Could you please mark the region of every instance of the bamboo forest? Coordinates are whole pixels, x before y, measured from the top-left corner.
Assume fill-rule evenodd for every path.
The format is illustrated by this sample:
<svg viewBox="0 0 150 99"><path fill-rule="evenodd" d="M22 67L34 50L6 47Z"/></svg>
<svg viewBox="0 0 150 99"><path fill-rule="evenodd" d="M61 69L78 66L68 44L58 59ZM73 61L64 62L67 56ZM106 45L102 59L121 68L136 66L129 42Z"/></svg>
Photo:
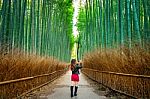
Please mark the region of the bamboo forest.
<svg viewBox="0 0 150 99"><path fill-rule="evenodd" d="M81 65L81 73L80 77L81 83L79 81L79 97L76 93L74 96L80 98L78 99L150 99L150 0L0 0L0 99L70 99L70 94L68 96L67 92L70 93L70 89L65 89L72 80L66 84L66 80L62 80L58 81L58 85L64 82L65 84L61 85L62 91L47 92L46 98L41 98L37 94L40 90L52 89L52 82L60 79L64 79L70 75L68 79L70 80L72 69L72 59L76 59L76 65ZM87 82L93 81L98 87L96 94L86 86L92 86L89 88L96 88L91 85L85 85L84 80ZM90 96L86 98L88 92ZM34 93L33 97L29 96ZM86 91L82 91L85 87ZM91 95L94 98L90 98Z"/></svg>

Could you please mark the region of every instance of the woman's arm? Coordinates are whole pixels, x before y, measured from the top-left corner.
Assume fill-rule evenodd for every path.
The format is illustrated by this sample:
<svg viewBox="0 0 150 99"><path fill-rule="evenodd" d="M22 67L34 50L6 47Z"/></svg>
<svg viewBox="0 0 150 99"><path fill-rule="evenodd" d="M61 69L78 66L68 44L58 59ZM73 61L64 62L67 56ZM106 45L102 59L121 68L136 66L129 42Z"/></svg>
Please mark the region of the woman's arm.
<svg viewBox="0 0 150 99"><path fill-rule="evenodd" d="M79 69L81 69L83 67L80 65L78 63L76 67Z"/></svg>

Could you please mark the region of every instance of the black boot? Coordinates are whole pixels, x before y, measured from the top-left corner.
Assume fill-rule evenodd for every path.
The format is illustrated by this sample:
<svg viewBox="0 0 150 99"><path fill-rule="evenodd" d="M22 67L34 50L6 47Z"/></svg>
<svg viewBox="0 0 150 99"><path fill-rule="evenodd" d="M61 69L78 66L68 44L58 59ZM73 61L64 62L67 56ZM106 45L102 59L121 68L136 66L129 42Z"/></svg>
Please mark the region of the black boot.
<svg viewBox="0 0 150 99"><path fill-rule="evenodd" d="M73 97L73 87L75 86L71 86L70 89L71 93L71 97Z"/></svg>
<svg viewBox="0 0 150 99"><path fill-rule="evenodd" d="M77 95L78 86L75 86L74 96L78 96Z"/></svg>

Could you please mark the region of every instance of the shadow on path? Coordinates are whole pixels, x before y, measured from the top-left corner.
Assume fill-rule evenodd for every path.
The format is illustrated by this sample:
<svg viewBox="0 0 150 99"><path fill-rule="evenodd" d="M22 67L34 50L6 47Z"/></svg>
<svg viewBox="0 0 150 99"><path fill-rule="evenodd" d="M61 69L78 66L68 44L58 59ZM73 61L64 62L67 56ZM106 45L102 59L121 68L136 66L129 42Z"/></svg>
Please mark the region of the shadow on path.
<svg viewBox="0 0 150 99"><path fill-rule="evenodd" d="M30 99L109 99L104 96L105 95L105 91L100 91L96 90L97 86L96 83L86 77L81 73L80 75L80 79L78 91L78 96L76 96L72 98L70 96L70 92L71 76L71 71L68 71L67 73L54 81L48 85L42 88L38 91L35 92L30 95Z"/></svg>

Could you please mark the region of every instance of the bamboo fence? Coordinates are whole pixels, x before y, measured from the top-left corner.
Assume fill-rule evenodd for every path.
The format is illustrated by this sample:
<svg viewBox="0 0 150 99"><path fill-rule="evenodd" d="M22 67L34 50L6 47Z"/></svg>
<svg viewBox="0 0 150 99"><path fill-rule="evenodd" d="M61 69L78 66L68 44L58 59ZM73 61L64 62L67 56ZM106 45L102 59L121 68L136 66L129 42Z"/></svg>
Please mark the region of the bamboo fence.
<svg viewBox="0 0 150 99"><path fill-rule="evenodd" d="M102 84L111 89L120 93L130 96L134 98L141 99L150 99L150 76L144 75L128 74L120 73L105 71L100 71L92 69L84 68L83 67L82 71L84 74L93 80L97 81L97 82Z"/></svg>
<svg viewBox="0 0 150 99"><path fill-rule="evenodd" d="M60 76L65 73L65 70L60 70L47 74L39 75L31 77L22 78L20 79L12 80L8 81L0 82L0 99L10 99L18 97L21 97L26 94L43 86L49 83Z"/></svg>

